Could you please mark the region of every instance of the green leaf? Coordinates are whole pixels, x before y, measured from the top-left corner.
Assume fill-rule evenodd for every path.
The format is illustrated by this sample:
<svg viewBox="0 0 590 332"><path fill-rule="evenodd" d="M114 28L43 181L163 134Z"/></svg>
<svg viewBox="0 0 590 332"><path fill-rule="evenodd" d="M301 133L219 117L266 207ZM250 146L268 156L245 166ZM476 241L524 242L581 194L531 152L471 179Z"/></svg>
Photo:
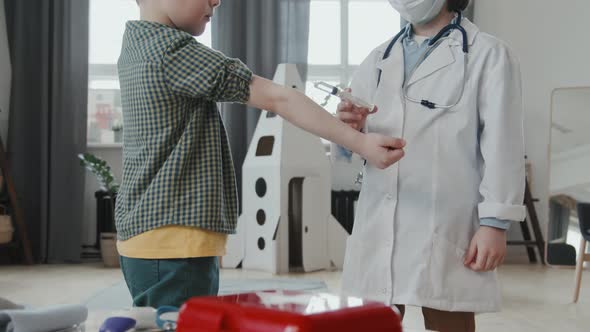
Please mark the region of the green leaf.
<svg viewBox="0 0 590 332"><path fill-rule="evenodd" d="M98 182L102 189L116 193L118 189L118 185L116 185L116 181L111 169L107 162L89 153L79 154L77 158L80 158L80 164L96 176Z"/></svg>

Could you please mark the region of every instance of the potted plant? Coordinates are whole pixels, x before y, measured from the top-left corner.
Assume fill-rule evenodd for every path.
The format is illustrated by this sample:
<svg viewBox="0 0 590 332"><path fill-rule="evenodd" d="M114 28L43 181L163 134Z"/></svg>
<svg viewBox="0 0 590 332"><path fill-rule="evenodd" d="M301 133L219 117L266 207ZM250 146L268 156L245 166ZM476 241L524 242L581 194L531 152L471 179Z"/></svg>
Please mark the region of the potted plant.
<svg viewBox="0 0 590 332"><path fill-rule="evenodd" d="M113 123L111 129L114 133L114 139L115 143L119 143L122 142L123 138L123 125L121 121L117 120Z"/></svg>
<svg viewBox="0 0 590 332"><path fill-rule="evenodd" d="M116 230L114 214L114 208L119 187L111 168L106 161L88 153L78 155L81 165L94 174L101 188L95 192L95 196L97 203L97 244L100 248L102 259L106 267L119 267L119 258L116 247Z"/></svg>

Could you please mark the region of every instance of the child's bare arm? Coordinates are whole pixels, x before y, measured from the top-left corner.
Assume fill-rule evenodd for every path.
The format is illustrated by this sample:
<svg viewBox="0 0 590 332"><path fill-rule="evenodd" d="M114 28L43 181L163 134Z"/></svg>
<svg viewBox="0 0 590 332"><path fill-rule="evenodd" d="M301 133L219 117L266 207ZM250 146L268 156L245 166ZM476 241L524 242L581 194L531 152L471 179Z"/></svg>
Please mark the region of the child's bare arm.
<svg viewBox="0 0 590 332"><path fill-rule="evenodd" d="M375 166L381 168L385 168L398 161L404 156L403 148L405 144L403 140L376 134L364 134L351 128L334 117L306 96L294 89L286 88L261 77L253 76L250 86L250 98L247 105L273 112L299 127L311 133L336 143L362 156Z"/></svg>

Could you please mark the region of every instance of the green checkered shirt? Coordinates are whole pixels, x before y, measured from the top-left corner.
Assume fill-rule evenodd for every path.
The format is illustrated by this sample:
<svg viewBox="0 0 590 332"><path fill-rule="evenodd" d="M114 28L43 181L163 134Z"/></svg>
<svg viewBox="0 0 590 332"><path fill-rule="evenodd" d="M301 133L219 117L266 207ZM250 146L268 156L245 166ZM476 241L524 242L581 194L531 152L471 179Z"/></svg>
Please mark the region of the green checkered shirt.
<svg viewBox="0 0 590 332"><path fill-rule="evenodd" d="M118 65L123 109L124 129L123 160L123 177L116 204L116 221L119 240L124 240L159 227L169 225L193 226L221 233L234 233L237 220L237 197L235 177L227 136L216 102L234 102L245 103L249 98L249 89L252 73L243 63L236 59L232 59L197 42L190 34L161 24L144 21L132 21L127 23Z"/></svg>

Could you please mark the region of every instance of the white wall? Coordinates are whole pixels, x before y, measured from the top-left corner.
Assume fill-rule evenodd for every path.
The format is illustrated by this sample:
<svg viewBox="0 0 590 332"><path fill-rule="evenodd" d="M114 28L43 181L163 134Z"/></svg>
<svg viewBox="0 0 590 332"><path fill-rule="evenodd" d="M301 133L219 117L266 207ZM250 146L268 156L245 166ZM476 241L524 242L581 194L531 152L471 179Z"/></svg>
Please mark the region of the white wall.
<svg viewBox="0 0 590 332"><path fill-rule="evenodd" d="M549 171L550 109L551 93L554 88L590 85L590 43L588 43L588 33L590 29L590 0L569 0L565 1L545 0L475 0L475 22L483 31L493 34L506 41L513 49L520 59L523 79L523 89L525 109L526 151L532 164L533 195L542 201L535 206L545 229L548 216ZM517 227L512 227L511 237L516 235Z"/></svg>
<svg viewBox="0 0 590 332"><path fill-rule="evenodd" d="M11 90L11 68L6 26L6 19L4 9L4 0L0 0L0 110L1 108L0 117L0 133L5 146L7 142L8 121L10 92Z"/></svg>
<svg viewBox="0 0 590 332"><path fill-rule="evenodd" d="M555 90L553 94L552 123L556 124L551 133L551 154L550 177L550 195L563 194L569 195L580 201L590 201L590 136L589 132L590 124L590 87L563 89Z"/></svg>
<svg viewBox="0 0 590 332"><path fill-rule="evenodd" d="M85 183L84 206L83 244L94 244L96 237L96 202L94 194L99 188L96 178L92 173L88 172L87 171ZM105 160L110 165L117 180L120 184L122 177L122 149L120 146L112 145L113 146L97 147L89 147L87 152L95 155Z"/></svg>

